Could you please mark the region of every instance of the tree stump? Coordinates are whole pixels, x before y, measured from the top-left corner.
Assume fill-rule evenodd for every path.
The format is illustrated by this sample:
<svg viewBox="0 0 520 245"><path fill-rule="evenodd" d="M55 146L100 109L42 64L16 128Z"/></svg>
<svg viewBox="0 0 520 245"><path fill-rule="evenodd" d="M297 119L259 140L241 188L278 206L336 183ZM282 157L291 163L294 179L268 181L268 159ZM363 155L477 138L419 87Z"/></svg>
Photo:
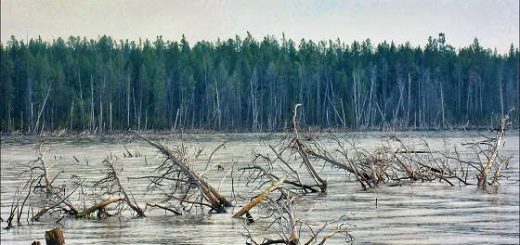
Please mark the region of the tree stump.
<svg viewBox="0 0 520 245"><path fill-rule="evenodd" d="M59 227L56 227L52 229L45 232L45 236L46 244L49 245L64 245L65 243L64 239L63 232Z"/></svg>

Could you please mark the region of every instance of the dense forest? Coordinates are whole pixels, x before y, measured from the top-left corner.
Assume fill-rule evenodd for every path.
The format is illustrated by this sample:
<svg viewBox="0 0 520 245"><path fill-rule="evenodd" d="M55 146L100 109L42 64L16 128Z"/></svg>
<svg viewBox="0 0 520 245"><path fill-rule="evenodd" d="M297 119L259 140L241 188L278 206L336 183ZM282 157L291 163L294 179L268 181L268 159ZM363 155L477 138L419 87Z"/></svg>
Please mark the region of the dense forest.
<svg viewBox="0 0 520 245"><path fill-rule="evenodd" d="M257 41L248 33L245 37L213 42L201 41L191 46L184 37L179 41L167 41L160 37L155 40L117 41L105 35L94 41L79 37L59 38L49 43L38 38L23 42L13 37L0 45L1 59L0 79L1 132L19 130L30 133L46 130L67 129L102 133L114 130L183 129L202 129L252 131L278 131L290 126L292 108L298 103L302 103L300 119L304 125L320 128L377 129L383 128L402 129L418 129L489 126L495 118L519 107L519 49L511 46L509 53L502 54L482 46L477 39L466 47L456 49L447 43L444 33L428 38L422 47L385 42L374 44L369 40L347 44L339 40L314 42L309 40L294 41L284 38L266 37ZM518 127L518 109L513 114L513 124Z"/></svg>

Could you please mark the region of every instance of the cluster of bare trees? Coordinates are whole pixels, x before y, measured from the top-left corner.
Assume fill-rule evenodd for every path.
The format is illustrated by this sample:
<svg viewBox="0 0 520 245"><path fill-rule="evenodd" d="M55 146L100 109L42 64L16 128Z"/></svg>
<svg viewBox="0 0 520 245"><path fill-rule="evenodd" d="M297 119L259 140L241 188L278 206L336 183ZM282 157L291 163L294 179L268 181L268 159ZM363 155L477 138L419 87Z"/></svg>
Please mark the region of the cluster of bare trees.
<svg viewBox="0 0 520 245"><path fill-rule="evenodd" d="M223 145L218 146L206 160L208 165L203 172L197 172L193 165L196 160L200 160L202 150L191 150L183 143L171 148L134 132L135 137L148 143L161 153L153 173L132 178L149 181L147 191L163 197L160 201L151 203L136 199L120 176L120 158L108 153L103 162L105 176L90 183L76 174L64 185L57 185L55 181L62 172L50 177L43 146L36 147L37 159L26 164L21 176L28 181L17 192L13 200L10 215L7 219L7 228L14 228L14 222L21 224L24 220L30 223L49 218L57 222L68 217L79 219L104 217L121 214L125 209L137 217L144 217L149 209L161 209L178 216L193 209L209 209L209 212L226 213L231 207L242 206L232 217L244 220L245 235L250 244L322 244L332 237L341 234L348 240L352 240L348 226L342 217L324 224L317 224L298 217L297 213L299 200L317 192L327 193L327 180L321 175L318 166L328 165L346 172L365 189L391 182L410 181L414 182L437 181L453 185L476 185L481 188L497 184L501 177L501 170L508 166L509 158L501 155L500 150L504 143L504 136L509 123L508 116L500 119L494 136L442 150L433 150L427 141L414 145L407 144L395 136L384 139L381 147L371 150L361 148L351 141L334 138L333 147L322 144L310 133L302 130L298 121L298 104L294 108L291 132L276 144L269 145L267 152L255 152L250 164L231 171L233 200L227 198L205 178L213 156ZM248 228L256 222L271 222L268 229L275 235L260 239ZM233 183L249 186L257 190L263 190L255 196L245 196L235 193ZM133 153L125 147L125 157L141 157L137 151ZM256 209L262 215L254 215L251 211Z"/></svg>

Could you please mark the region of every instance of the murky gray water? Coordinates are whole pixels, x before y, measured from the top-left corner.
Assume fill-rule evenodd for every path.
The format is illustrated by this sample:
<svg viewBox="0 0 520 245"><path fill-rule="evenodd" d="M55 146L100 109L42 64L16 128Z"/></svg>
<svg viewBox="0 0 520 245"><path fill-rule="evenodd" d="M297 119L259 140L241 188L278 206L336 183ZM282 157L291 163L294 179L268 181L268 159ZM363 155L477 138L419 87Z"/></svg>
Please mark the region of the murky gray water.
<svg viewBox="0 0 520 245"><path fill-rule="evenodd" d="M343 171L326 167L321 169L321 175L329 181L328 193L324 195L305 195L296 209L296 215L312 222L326 222L345 214L356 243L417 244L519 244L519 141L518 132L510 132L506 139L506 145L502 152L513 156L509 168L503 172L510 179L503 179L497 191L482 191L473 186L461 186L451 187L443 183L407 183L400 185L385 185L365 191ZM103 220L79 220L67 219L62 222L67 244L245 244L243 221L230 218L236 209L224 214L208 214L204 212L194 212L180 216L171 215L159 210L148 213L146 218L134 218L128 213ZM131 138L119 139L93 137L71 140L57 140L46 144L50 151L45 155L51 177L61 170L65 171L55 183L65 182L73 173L92 181L103 177L101 162L105 155L110 153L119 157L123 177L140 176L153 170L157 163L157 152L144 142L130 142ZM214 155L213 161L223 166L225 171L212 170L209 174L209 182L217 187L228 172L233 161L237 167L249 164L252 150L258 152L267 151L267 142L277 139L279 135L236 134L232 135L197 135L184 137L186 144L192 147L203 147L207 155L224 140L230 141ZM18 175L23 168L20 164L35 159L34 140L14 141L3 138L1 153L1 218L7 219L14 192L25 182ZM57 224L44 221L29 224L25 223L10 230L1 229L1 244L29 244L35 240L44 241L44 232ZM431 142L434 149L475 139L476 133L460 132L423 132L419 133L398 133L403 140L412 141L423 138ZM158 199L145 193L147 180L128 180L124 184L141 205ZM350 133L339 137L353 138L359 146L372 148L378 145L381 138L389 133ZM226 197L231 198L231 180L227 175L220 188ZM141 157L123 158L124 144L132 151L140 151ZM244 185L236 185L236 192L251 197L256 194ZM266 225L259 222L249 228L260 237ZM341 244L345 242L340 236L329 244ZM173 142L172 137L162 136L161 139ZM200 169L205 165L201 161L196 167ZM377 208L375 204L376 197L378 202ZM71 156L81 161L77 162Z"/></svg>

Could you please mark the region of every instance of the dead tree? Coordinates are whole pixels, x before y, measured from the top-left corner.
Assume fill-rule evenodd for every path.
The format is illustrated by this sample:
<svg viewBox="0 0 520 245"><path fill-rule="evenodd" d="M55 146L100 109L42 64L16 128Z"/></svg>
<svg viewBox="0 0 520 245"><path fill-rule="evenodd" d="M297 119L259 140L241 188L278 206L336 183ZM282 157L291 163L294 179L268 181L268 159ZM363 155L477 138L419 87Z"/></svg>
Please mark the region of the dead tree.
<svg viewBox="0 0 520 245"><path fill-rule="evenodd" d="M510 124L509 115L504 116L506 117L500 119L498 128L493 130L497 132L494 137L487 137L483 140L474 142L470 142L462 145L470 148L475 156L473 159L461 159L461 155L457 150L455 156L451 158L464 163L478 171L477 176L477 187L484 188L487 186L497 184L501 176L501 170L509 164L510 157L505 157L500 155L500 150L504 143L505 133ZM492 175L491 179L487 176Z"/></svg>
<svg viewBox="0 0 520 245"><path fill-rule="evenodd" d="M163 181L171 180L174 183L171 189L171 193L167 194L168 199L174 199L180 202L181 204L186 203L210 207L214 211L222 213L226 212L226 207L232 207L231 203L213 187L206 182L204 178L199 175L189 167L186 155L186 149L184 149L184 145L181 144L180 149L172 150L158 143L151 141L144 137L136 133L137 136L159 150L166 158L166 159L161 165L157 167L156 172L160 175L147 177L151 180L153 186L161 185ZM193 187L197 188L200 194L201 200L197 200L199 199L197 194L193 192ZM175 192L180 190L180 195Z"/></svg>
<svg viewBox="0 0 520 245"><path fill-rule="evenodd" d="M57 216L57 222L66 216L70 216L74 218L89 218L93 213L98 212L98 217L105 213L105 208L109 205L123 201L129 205L139 216L144 216L144 211L136 204L131 202L123 187L115 169L109 161L105 161L108 171L107 177L97 183L111 183L117 187L116 192L103 194L113 194L100 199L100 201L94 201L91 206L80 208L71 200L71 196L77 192L78 188L83 187L84 182L80 177L76 176L73 178L71 183L59 187L54 185L54 181L57 179L61 172L52 178L50 178L47 164L44 159L44 152L40 144L36 149L38 156L36 160L30 162L26 165L27 169L21 174L28 177L24 188L26 195L22 202L19 202L20 198L17 198L16 205L11 209L18 210L18 219L19 223L21 218L24 214L23 211L24 207L28 205L31 209L36 208L37 212L28 212L25 214L28 221L39 221L44 215Z"/></svg>
<svg viewBox="0 0 520 245"><path fill-rule="evenodd" d="M54 212L75 215L79 213L78 209L73 205L69 198L77 189L81 185L80 181L75 182L71 189L64 186L59 187L52 185L61 172L58 173L55 177L51 179L48 174L47 166L44 160L44 154L41 144L36 149L36 151L38 156L36 160L30 162L27 166L27 170L21 174L30 176L26 183L35 183L29 185L33 186L29 194L32 199L32 207L39 207L39 211L30 218L31 221L37 221L43 215L49 212L53 213Z"/></svg>
<svg viewBox="0 0 520 245"><path fill-rule="evenodd" d="M492 183L488 183L487 177L492 168L496 165L500 149L504 143L504 139L505 131L508 126L509 122L509 116L505 116L507 117L500 119L500 127L497 134L495 138L490 139L490 142L481 142L481 144L485 144L488 148L488 152L491 152L491 154L484 154L487 159L486 164L482 166L478 180L478 186L484 188L486 184L490 184L495 183L500 175L500 170L501 172L502 166L508 161L501 161L495 171L494 175L494 179Z"/></svg>

